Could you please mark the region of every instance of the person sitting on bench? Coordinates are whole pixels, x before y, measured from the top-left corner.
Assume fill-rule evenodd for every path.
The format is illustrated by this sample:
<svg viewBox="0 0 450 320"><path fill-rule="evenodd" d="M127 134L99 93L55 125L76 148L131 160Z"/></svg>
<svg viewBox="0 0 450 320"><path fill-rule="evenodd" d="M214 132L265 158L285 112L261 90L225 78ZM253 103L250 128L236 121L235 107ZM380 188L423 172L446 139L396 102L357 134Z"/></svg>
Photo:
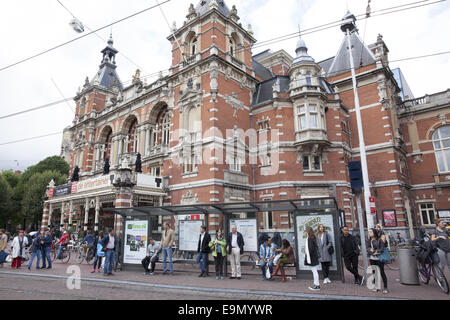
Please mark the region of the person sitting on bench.
<svg viewBox="0 0 450 320"><path fill-rule="evenodd" d="M150 242L147 248L147 256L142 260L142 264L144 268L145 272L145 275L154 275L154 272L156 264L159 260L158 256L161 251L162 250L158 244L156 244L153 238L150 238ZM149 269L149 265L151 265L151 270Z"/></svg>

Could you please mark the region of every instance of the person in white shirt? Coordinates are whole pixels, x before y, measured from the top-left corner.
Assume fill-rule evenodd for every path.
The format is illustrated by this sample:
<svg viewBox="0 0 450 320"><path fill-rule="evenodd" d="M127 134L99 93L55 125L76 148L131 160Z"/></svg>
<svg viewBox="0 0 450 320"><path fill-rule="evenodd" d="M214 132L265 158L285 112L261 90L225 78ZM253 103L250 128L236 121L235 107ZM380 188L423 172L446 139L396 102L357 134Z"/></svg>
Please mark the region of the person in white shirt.
<svg viewBox="0 0 450 320"><path fill-rule="evenodd" d="M112 270L114 265L115 257L115 252L117 248L117 239L115 235L114 229L111 229L109 233L102 239L101 243L103 247L103 251L105 251L105 257L106 255L104 266L104 274L105 276L112 275Z"/></svg>
<svg viewBox="0 0 450 320"><path fill-rule="evenodd" d="M144 268L145 272L145 275L154 275L154 272L156 264L159 260L159 256L158 256L161 250L160 245L156 244L153 238L150 238L150 242L147 248L147 256L142 260L142 264ZM149 271L149 265L151 265L151 269Z"/></svg>
<svg viewBox="0 0 450 320"><path fill-rule="evenodd" d="M241 280L241 274L240 257L244 252L244 242L243 237L241 233L237 232L237 228L234 224L232 227L232 232L228 235L227 240L227 251L230 257L230 262L232 269L232 274L230 279L236 279Z"/></svg>

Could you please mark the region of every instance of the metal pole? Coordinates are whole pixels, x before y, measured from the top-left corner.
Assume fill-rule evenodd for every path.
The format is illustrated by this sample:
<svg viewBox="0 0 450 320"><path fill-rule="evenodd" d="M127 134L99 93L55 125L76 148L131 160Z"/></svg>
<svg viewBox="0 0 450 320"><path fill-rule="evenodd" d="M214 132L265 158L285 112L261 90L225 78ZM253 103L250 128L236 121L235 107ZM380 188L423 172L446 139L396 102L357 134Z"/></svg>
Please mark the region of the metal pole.
<svg viewBox="0 0 450 320"><path fill-rule="evenodd" d="M357 192L356 196L357 208L358 213L359 227L361 239L361 249L363 258L364 272L366 273L368 268L367 251L366 243L366 239L363 220L362 209L361 205L360 192Z"/></svg>
<svg viewBox="0 0 450 320"><path fill-rule="evenodd" d="M370 209L370 204L369 199L371 195L370 192L370 184L368 174L368 170L366 152L363 131L361 114L360 109L359 98L357 90L357 85L351 44L349 30L347 27L346 32L347 40L349 51L353 86L355 107L355 112L357 120L357 124L359 141L361 164L363 177L364 189L364 195L366 212L367 224L368 229L374 227L373 217L371 216Z"/></svg>

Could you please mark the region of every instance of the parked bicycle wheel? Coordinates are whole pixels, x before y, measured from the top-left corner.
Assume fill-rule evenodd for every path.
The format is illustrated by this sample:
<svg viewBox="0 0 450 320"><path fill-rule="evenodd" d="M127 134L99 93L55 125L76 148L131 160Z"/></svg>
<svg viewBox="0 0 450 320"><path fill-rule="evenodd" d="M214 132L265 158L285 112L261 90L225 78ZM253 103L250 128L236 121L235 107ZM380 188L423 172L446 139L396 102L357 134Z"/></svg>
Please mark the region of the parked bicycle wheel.
<svg viewBox="0 0 450 320"><path fill-rule="evenodd" d="M93 246L91 246L87 251L85 258L86 262L89 264L90 264L92 260L93 260L95 255L95 251Z"/></svg>
<svg viewBox="0 0 450 320"><path fill-rule="evenodd" d="M433 264L432 267L432 271L434 275L436 281L443 292L447 294L449 293L449 289L448 282L444 274L438 264Z"/></svg>
<svg viewBox="0 0 450 320"><path fill-rule="evenodd" d="M83 261L85 257L83 252L83 248L79 248L79 249L76 253L75 258L75 262L79 264L81 264Z"/></svg>
<svg viewBox="0 0 450 320"><path fill-rule="evenodd" d="M418 264L418 274L420 281L424 284L428 284L430 279L427 269L421 264L423 263L417 262Z"/></svg>
<svg viewBox="0 0 450 320"><path fill-rule="evenodd" d="M67 263L70 261L71 253L70 255L70 250L66 250L68 249L64 250L63 249L62 256L62 262Z"/></svg>

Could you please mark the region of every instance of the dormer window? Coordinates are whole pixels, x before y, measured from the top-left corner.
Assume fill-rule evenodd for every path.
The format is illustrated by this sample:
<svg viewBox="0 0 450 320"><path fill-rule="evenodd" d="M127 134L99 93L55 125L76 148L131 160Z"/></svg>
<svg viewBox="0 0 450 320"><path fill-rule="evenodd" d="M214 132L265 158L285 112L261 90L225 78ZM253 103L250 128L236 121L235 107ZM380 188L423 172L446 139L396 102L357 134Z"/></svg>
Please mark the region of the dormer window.
<svg viewBox="0 0 450 320"><path fill-rule="evenodd" d="M306 85L310 85L312 84L311 80L311 76L308 72L305 77L306 83Z"/></svg>

